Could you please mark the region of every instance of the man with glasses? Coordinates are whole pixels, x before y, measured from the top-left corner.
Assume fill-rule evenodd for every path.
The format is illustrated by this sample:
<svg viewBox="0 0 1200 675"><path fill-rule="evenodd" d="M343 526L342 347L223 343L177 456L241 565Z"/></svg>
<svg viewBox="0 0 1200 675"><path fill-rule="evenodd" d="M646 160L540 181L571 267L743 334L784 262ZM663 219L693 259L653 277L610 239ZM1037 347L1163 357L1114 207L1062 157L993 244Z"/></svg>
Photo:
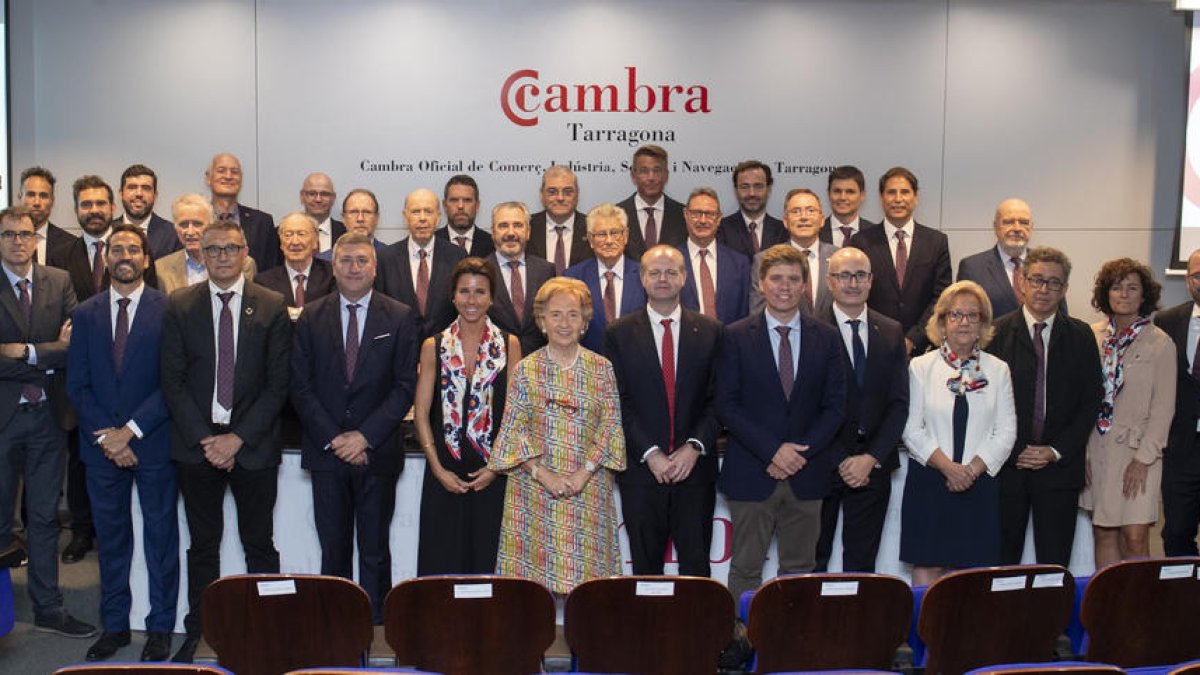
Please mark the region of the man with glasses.
<svg viewBox="0 0 1200 675"><path fill-rule="evenodd" d="M1068 288L1071 263L1061 251L1046 246L1027 249L1022 273L1018 278L1018 291L1023 300L1019 308L994 321L995 336L985 349L1009 364L1017 421L1017 437L1007 461L1000 472L1001 538L1001 564L1018 564L1022 561L1027 525L1032 512L1036 562L1068 566L1076 527L1078 496L1085 479L1086 445L1102 395L1100 359L1094 333L1087 323L1069 316L1060 304Z"/></svg>
<svg viewBox="0 0 1200 675"><path fill-rule="evenodd" d="M326 173L314 172L306 176L299 193L304 212L317 223L318 252L329 251L338 238L347 231L343 222L332 218L331 214L337 195L332 180Z"/></svg>
<svg viewBox="0 0 1200 675"><path fill-rule="evenodd" d="M194 193L181 195L172 205L172 211L175 222L175 231L182 248L155 262L155 274L158 289L169 295L175 290L204 281L209 277L202 251L201 236L205 227L214 221L212 205L201 195ZM247 255L243 262L243 273L247 280L252 280L256 272L255 261Z"/></svg>
<svg viewBox="0 0 1200 675"><path fill-rule="evenodd" d="M378 226L380 209L377 198L371 190L361 188L357 188L350 191L343 200L342 213L345 223L345 230L334 238L333 243L344 233L353 233L363 235L371 239L377 255L381 253L389 246L376 238L375 234ZM330 249L322 249L315 255L316 259L332 263L332 243Z"/></svg>
<svg viewBox="0 0 1200 675"><path fill-rule="evenodd" d="M568 166L554 165L543 174L539 195L544 210L531 215L528 253L547 260L555 265L556 275L561 275L567 267L584 261L593 254L588 242L586 216L577 210L579 202L579 188L576 175Z"/></svg>
<svg viewBox="0 0 1200 675"><path fill-rule="evenodd" d="M688 240L678 247L688 264L688 273L681 292L681 301L684 306L727 325L749 314L750 266L749 258L719 242L719 232L722 225L719 198L712 188L701 187L694 190L689 197L684 213L688 231Z"/></svg>
<svg viewBox="0 0 1200 675"><path fill-rule="evenodd" d="M273 543L273 517L281 452L279 414L288 395L288 375L292 328L282 295L247 280L242 272L249 252L241 228L231 221L220 220L205 227L200 242L207 270L208 282L192 285L170 296L162 329L162 391L173 423L171 453L186 513L191 544L187 556L189 614L184 618L187 636L173 660L191 663L201 632L201 598L206 587L220 575L220 550L224 521L223 505L226 489L231 489L238 513L239 534L245 553L246 570L251 573L279 573L279 555Z"/></svg>
<svg viewBox="0 0 1200 675"><path fill-rule="evenodd" d="M827 281L833 296L833 304L820 318L837 328L841 334L847 377L846 418L833 451L831 491L822 504L820 537L816 546L817 571L827 571L839 514L843 515L842 548L842 572L874 572L891 490L891 474L899 466L897 446L907 418L908 394L908 372L903 330L899 323L867 307L872 277L869 257L854 247L845 247L832 254L828 262Z"/></svg>
<svg viewBox="0 0 1200 675"><path fill-rule="evenodd" d="M580 280L587 285L592 298L594 313L581 342L587 348L598 353L602 351L604 334L609 324L619 318L642 308L646 302L645 292L640 280L640 264L625 254L629 232L626 212L613 204L601 204L587 214L588 238L595 256L567 269L563 275Z"/></svg>
<svg viewBox="0 0 1200 675"><path fill-rule="evenodd" d="M1021 199L1011 198L1000 203L996 209L993 221L993 227L997 242L996 246L964 258L959 263L957 280L971 280L983 287L992 305L993 315L997 318L1017 309L1021 304L1019 278L1023 276L1026 251L1032 234L1033 222L1030 206Z"/></svg>
<svg viewBox="0 0 1200 675"><path fill-rule="evenodd" d="M800 301L800 311L808 316L821 317L827 315L832 299L827 280L828 259L838 249L834 245L819 241L819 233L824 217L819 197L810 189L798 188L788 192L785 199L784 223L789 235L786 243L799 251L807 261L811 273L802 289L804 296ZM761 253L754 258L751 274L750 313L761 311L765 305L763 294L757 282Z"/></svg>
<svg viewBox="0 0 1200 675"><path fill-rule="evenodd" d="M757 160L746 160L738 164L733 171L733 185L740 209L722 219L717 235L717 241L751 259L760 251L773 245L787 242L788 235L782 221L766 213L773 184L772 172L768 165Z"/></svg>
<svg viewBox="0 0 1200 675"><path fill-rule="evenodd" d="M683 214L683 205L667 196L663 191L669 179L668 155L666 150L656 145L644 145L635 151L630 169L631 179L636 188L635 193L616 205L625 211L629 231L625 254L636 261L649 248L659 244L677 246L685 241L687 234Z"/></svg>

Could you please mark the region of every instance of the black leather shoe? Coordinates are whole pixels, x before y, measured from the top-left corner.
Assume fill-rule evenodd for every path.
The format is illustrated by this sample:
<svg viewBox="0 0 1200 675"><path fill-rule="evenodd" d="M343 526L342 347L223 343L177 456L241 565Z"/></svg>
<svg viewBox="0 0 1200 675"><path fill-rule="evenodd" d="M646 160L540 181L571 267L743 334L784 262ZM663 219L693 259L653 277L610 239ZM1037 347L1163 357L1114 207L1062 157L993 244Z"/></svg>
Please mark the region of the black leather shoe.
<svg viewBox="0 0 1200 675"><path fill-rule="evenodd" d="M181 663L192 663L194 660L194 655L199 643L200 636L188 635L184 640L179 649L171 659L172 662Z"/></svg>
<svg viewBox="0 0 1200 675"><path fill-rule="evenodd" d="M26 560L26 554L24 549L15 539L10 545L0 550L0 569L12 568L21 566Z"/></svg>
<svg viewBox="0 0 1200 675"><path fill-rule="evenodd" d="M80 621L64 611L56 617L49 619L35 619L34 627L36 631L53 633L70 638L91 638L98 632L96 628L90 624Z"/></svg>
<svg viewBox="0 0 1200 675"><path fill-rule="evenodd" d="M170 633L158 632L148 632L144 648L141 654L141 661L146 662L166 662L170 656L170 649L171 637Z"/></svg>
<svg viewBox="0 0 1200 675"><path fill-rule="evenodd" d="M72 538L61 554L61 561L65 564L72 564L78 562L84 558L88 552L94 548L94 542L92 538L76 534Z"/></svg>
<svg viewBox="0 0 1200 675"><path fill-rule="evenodd" d="M131 641L130 631L123 631L114 633L107 632L103 633L99 639L88 650L85 657L87 661L97 661L109 659L121 648L129 645Z"/></svg>

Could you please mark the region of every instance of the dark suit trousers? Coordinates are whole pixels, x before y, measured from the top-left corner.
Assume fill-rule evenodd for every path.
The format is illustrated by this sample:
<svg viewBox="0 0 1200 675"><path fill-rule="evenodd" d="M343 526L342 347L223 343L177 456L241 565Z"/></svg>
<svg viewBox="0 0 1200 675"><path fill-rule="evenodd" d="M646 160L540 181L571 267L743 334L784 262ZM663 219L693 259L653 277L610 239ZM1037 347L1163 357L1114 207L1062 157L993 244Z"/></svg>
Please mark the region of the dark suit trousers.
<svg viewBox="0 0 1200 675"><path fill-rule="evenodd" d="M842 570L846 572L874 572L891 492L891 472L876 468L871 471L868 485L861 488L849 488L838 474L834 474L830 493L822 502L821 523L821 533L817 543L815 571L826 572L832 551L839 511L843 513L843 561Z"/></svg>
<svg viewBox="0 0 1200 675"><path fill-rule="evenodd" d="M311 471L316 527L322 550L321 573L351 579L355 536L357 532L359 556L358 582L371 598L375 623L382 623L383 603L391 587L391 559L389 543L390 525L395 508L397 474L379 475L368 473L367 468L341 463L334 471Z"/></svg>
<svg viewBox="0 0 1200 675"><path fill-rule="evenodd" d="M631 551L633 575L662 575L668 543L673 540L677 552L680 575L707 577L711 575L709 556L713 533L713 516L715 505L715 486L713 483L666 485L621 484L620 488L623 517Z"/></svg>
<svg viewBox="0 0 1200 675"><path fill-rule="evenodd" d="M1164 454L1163 461L1162 492L1164 519L1162 533L1164 552L1167 556L1194 556L1198 554L1196 539L1200 515L1200 438L1192 446L1197 449L1182 457L1168 449Z"/></svg>
<svg viewBox="0 0 1200 675"><path fill-rule="evenodd" d="M248 573L278 573L280 569L279 555L273 544L273 512L276 500L278 467L254 470L248 470L238 465L228 472L217 469L207 462L192 464L177 462L175 466L179 490L183 498L191 541L187 555L189 612L185 618L185 627L189 635L199 635L201 631L201 598L206 586L220 576L220 550L224 521L224 496L227 487L231 490L235 501L240 539L245 552Z"/></svg>
<svg viewBox="0 0 1200 675"><path fill-rule="evenodd" d="M66 493L68 508L71 515L71 529L74 535L93 539L95 533L86 477L86 468L80 458L79 449L79 435L73 431L68 434L67 459L67 478Z"/></svg>
<svg viewBox="0 0 1200 675"><path fill-rule="evenodd" d="M1018 565L1022 557L1029 518L1032 512L1036 561L1040 564L1054 564L1069 566L1077 518L1079 491L1075 489L1049 489L1031 485L1031 470L1016 468L1006 463L1000 473L1001 565Z"/></svg>
<svg viewBox="0 0 1200 675"><path fill-rule="evenodd" d="M132 599L129 579L134 547L134 536L131 518L131 492L136 482L143 523L143 542L147 572L150 612L146 618L146 630L156 632L172 632L175 624L179 579L178 493L173 465L168 463L124 469L110 463L88 465L87 478L97 536L101 583L101 618L105 632L128 631Z"/></svg>
<svg viewBox="0 0 1200 675"><path fill-rule="evenodd" d="M58 546L59 534L58 507L63 481L66 434L54 418L49 405L45 404L33 410L17 410L0 432L0 547L10 545L17 487L23 476L26 513L25 523L28 548L28 588L36 620L50 620L59 617L63 609L63 598L58 586Z"/></svg>

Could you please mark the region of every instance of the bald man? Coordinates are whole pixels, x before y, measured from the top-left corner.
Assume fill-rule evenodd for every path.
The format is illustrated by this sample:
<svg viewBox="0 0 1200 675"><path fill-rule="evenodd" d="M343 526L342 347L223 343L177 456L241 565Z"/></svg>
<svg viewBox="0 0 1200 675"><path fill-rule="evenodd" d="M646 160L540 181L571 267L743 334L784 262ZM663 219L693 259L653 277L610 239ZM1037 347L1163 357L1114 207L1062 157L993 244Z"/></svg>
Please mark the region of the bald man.
<svg viewBox="0 0 1200 675"><path fill-rule="evenodd" d="M1021 305L1017 282L1024 272L1024 259L1033 229L1033 219L1029 205L1021 199L1009 198L1000 203L995 211L993 226L997 242L994 247L961 259L956 280L970 280L980 284L984 289L993 307L993 316L997 318L1015 310Z"/></svg>
<svg viewBox="0 0 1200 675"><path fill-rule="evenodd" d="M259 271L265 271L281 264L283 259L273 217L269 214L239 203L239 196L243 183L243 172L239 159L231 153L219 153L213 157L205 173L205 183L210 189L213 208L216 220L229 220L240 225L244 234L249 253Z"/></svg>
<svg viewBox="0 0 1200 675"><path fill-rule="evenodd" d="M331 250L334 242L347 231L344 223L331 217L332 209L337 199L337 193L331 178L326 173L314 172L306 176L299 193L304 212L317 223L318 253Z"/></svg>
<svg viewBox="0 0 1200 675"><path fill-rule="evenodd" d="M418 314L422 340L443 330L453 321L455 314L451 296L451 275L454 265L466 255L463 249L449 241L434 236L441 215L438 196L430 190L422 188L409 193L405 200L403 215L410 235L380 253L375 289L413 308Z"/></svg>

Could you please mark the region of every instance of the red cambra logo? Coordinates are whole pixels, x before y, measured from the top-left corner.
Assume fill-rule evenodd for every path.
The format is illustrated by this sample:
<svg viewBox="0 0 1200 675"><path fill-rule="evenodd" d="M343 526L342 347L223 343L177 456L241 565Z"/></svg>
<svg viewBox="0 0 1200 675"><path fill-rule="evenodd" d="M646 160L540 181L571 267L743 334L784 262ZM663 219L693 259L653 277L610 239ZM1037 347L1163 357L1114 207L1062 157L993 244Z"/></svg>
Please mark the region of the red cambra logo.
<svg viewBox="0 0 1200 675"><path fill-rule="evenodd" d="M507 118L518 126L537 126L540 113L581 112L602 113L638 113L661 112L710 113L708 89L705 85L643 84L637 81L637 67L627 66L624 87L617 84L572 84L562 83L540 84L538 71L533 69L516 70L505 80L500 93L500 105Z"/></svg>

